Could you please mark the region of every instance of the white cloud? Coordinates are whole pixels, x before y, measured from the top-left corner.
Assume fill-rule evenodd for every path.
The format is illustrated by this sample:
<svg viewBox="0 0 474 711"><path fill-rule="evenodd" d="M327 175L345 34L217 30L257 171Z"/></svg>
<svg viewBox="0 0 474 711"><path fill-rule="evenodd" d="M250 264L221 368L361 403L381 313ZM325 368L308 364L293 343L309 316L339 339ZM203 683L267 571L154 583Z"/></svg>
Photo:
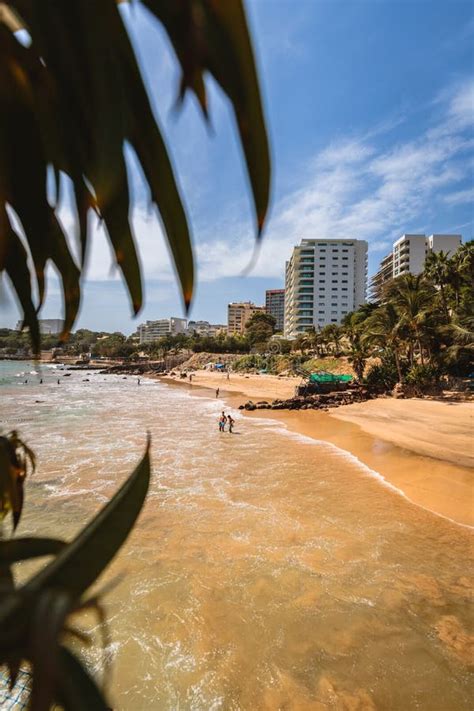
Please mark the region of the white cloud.
<svg viewBox="0 0 474 711"><path fill-rule="evenodd" d="M474 188L467 189L458 191L445 195L443 199L444 202L450 205L474 204Z"/></svg>
<svg viewBox="0 0 474 711"><path fill-rule="evenodd" d="M303 237L350 237L368 240L370 250L384 252L397 236L408 230L437 231L432 219L437 205L444 201L459 204L471 197L471 191L462 190L443 198L443 192L451 186L455 187L467 174L473 142L466 134L474 84L468 83L458 87L445 98L438 122L415 138L380 151L368 138L380 134L380 130L366 133L365 137L346 139L332 144L308 161L300 186L281 200L274 208L260 254L252 275L262 277L283 277L285 260L289 258L293 245ZM237 224L213 231L230 236L225 240L208 238L199 250L200 279L210 280L225 276L236 276L250 260L254 245L250 231ZM393 122L387 121L387 131L391 130Z"/></svg>

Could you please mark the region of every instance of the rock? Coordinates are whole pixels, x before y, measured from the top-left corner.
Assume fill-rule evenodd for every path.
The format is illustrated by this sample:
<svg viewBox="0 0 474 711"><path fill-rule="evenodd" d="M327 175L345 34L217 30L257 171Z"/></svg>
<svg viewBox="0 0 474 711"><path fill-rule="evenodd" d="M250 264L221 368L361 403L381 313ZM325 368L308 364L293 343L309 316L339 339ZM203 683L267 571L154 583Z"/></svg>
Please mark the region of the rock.
<svg viewBox="0 0 474 711"><path fill-rule="evenodd" d="M246 407L243 405L239 405L238 409L241 410L242 410Z"/></svg>
<svg viewBox="0 0 474 711"><path fill-rule="evenodd" d="M394 387L392 391L392 397L399 399L405 398L405 392L403 384L399 382Z"/></svg>

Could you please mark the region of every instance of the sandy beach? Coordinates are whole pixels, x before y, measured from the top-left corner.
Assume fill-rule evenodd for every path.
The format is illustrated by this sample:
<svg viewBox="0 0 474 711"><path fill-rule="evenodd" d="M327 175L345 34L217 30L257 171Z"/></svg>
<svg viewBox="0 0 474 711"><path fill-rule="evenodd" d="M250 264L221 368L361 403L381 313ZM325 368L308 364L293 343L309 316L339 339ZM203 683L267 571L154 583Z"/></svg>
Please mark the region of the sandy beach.
<svg viewBox="0 0 474 711"><path fill-rule="evenodd" d="M337 408L328 413L312 411L259 411L247 414L252 417L270 418L283 422L291 430L312 438L329 442L349 452L402 492L414 503L462 524L474 526L474 447L473 426L474 404L469 402L438 401L426 399L397 400L389 398L379 399ZM222 374L198 370L193 376L192 384L173 378L164 379L187 387L220 390L220 394L233 408L249 399L256 401L291 397L300 379L267 375L230 374L229 380Z"/></svg>

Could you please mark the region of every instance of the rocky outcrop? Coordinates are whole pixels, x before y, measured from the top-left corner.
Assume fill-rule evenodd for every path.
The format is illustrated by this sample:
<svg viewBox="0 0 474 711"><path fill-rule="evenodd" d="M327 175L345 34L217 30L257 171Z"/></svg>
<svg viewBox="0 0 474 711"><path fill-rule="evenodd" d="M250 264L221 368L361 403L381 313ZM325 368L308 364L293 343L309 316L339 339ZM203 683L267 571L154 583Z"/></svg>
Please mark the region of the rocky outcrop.
<svg viewBox="0 0 474 711"><path fill-rule="evenodd" d="M373 397L365 387L354 387L344 391L338 391L327 393L303 395L296 396L285 400L276 399L270 403L266 401L260 401L256 403L250 400L239 406L239 409L250 411L263 409L276 410L324 410L367 400Z"/></svg>

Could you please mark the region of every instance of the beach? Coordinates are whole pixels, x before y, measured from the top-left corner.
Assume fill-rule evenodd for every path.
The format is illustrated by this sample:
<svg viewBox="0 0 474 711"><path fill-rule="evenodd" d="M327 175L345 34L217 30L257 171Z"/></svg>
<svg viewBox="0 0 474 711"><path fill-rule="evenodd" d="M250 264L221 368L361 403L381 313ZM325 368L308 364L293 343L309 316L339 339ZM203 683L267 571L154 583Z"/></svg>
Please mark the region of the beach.
<svg viewBox="0 0 474 711"><path fill-rule="evenodd" d="M203 387L178 386L145 377L138 386L137 377L82 371L63 371L51 366L0 363L0 420L3 429L15 429L34 448L39 468L27 482L25 508L17 536L55 536L69 540L102 508L140 459L150 432L153 475L144 509L128 541L98 583L98 590L112 583L103 599L112 636L104 654L112 662L111 705L117 711L181 708L187 711L355 710L360 711L471 711L474 688L471 675L474 641L469 601L472 589L472 531L449 515L439 516L407 497L379 469L392 456L408 474L418 455L373 437L358 426L323 412L239 412L242 397L237 390L219 395ZM103 659L96 619L89 614L77 621L93 633L95 645L79 650L93 674L102 679ZM236 418L235 434L219 433L217 423L223 408ZM357 441L362 451L373 453L374 465L366 464L357 452ZM426 458L442 467L456 467L448 462ZM28 575L28 567L20 564L19 580Z"/></svg>
<svg viewBox="0 0 474 711"><path fill-rule="evenodd" d="M327 441L349 452L378 473L415 503L459 523L474 526L474 403L418 399L377 398L377 399L336 408L327 413L308 411L264 411L265 416L285 424L291 430L314 439ZM255 403L259 400L285 399L292 396L300 378L231 373L228 381L225 374L198 370L191 381L172 378L167 381L194 388L220 389L220 393L234 408L251 398ZM262 411L245 413L252 417L262 416Z"/></svg>

